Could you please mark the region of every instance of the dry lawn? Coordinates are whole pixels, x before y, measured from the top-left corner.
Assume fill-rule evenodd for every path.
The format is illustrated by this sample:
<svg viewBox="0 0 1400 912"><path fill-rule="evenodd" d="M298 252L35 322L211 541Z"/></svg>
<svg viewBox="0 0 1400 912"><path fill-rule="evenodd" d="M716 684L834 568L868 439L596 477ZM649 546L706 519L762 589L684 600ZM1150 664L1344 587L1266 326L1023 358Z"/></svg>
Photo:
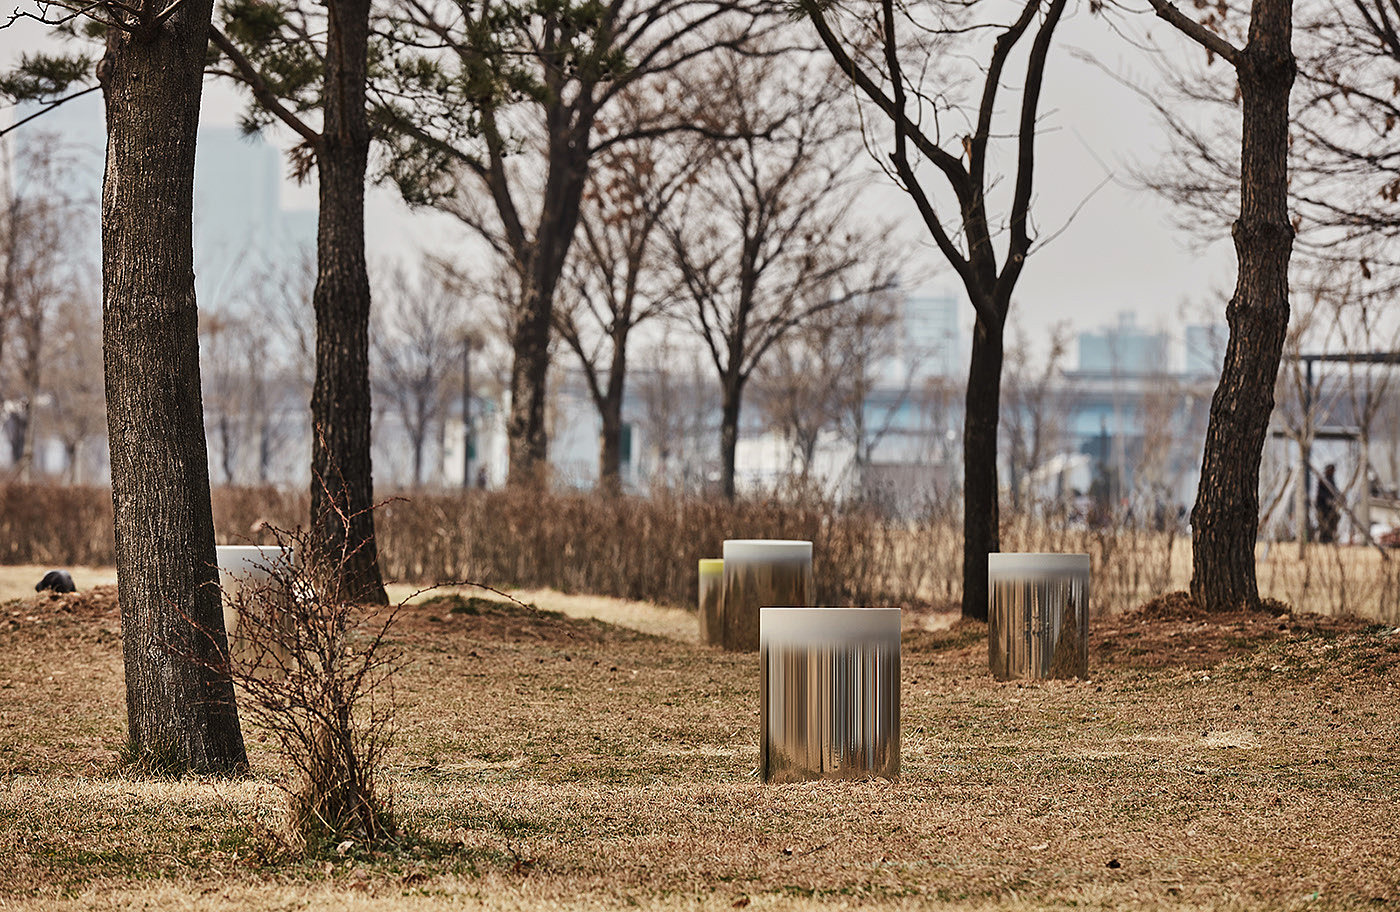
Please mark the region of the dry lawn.
<svg viewBox="0 0 1400 912"><path fill-rule="evenodd" d="M0 613L0 909L531 909L648 908L1287 909L1400 908L1400 631L1357 621L1248 615L1203 619L1164 599L1149 611L1095 622L1090 681L1027 686L994 683L986 672L985 629L941 619L911 619L904 646L902 781L768 787L757 782L756 658L710 651L682 638L654 635L679 627L675 614L635 603L582 602L584 618L454 598L418 601L404 613L397 637L414 661L400 682L400 732L390 774L397 812L416 836L395 850L308 859L291 857L271 834L278 826L277 762L259 731L247 731L256 774L248 780L167 782L126 778L115 771L124 725L119 626L113 597L102 594L10 602Z"/></svg>

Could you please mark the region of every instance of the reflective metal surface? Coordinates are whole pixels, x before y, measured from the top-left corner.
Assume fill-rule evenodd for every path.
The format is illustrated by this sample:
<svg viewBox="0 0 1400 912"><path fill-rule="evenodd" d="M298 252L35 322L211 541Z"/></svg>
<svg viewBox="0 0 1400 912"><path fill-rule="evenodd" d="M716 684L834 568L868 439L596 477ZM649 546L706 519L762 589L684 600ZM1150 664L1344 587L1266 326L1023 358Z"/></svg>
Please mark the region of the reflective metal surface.
<svg viewBox="0 0 1400 912"><path fill-rule="evenodd" d="M764 608L761 613L760 680L760 769L764 781L778 783L824 778L898 778L900 759L900 610L880 608Z"/></svg>
<svg viewBox="0 0 1400 912"><path fill-rule="evenodd" d="M238 633L240 607L248 601L241 595L243 588L258 588L271 584L274 573L285 574L294 559L292 548L275 545L217 545L216 550L216 561L222 598L224 626L231 656L238 657L244 650L243 637Z"/></svg>
<svg viewBox="0 0 1400 912"><path fill-rule="evenodd" d="M989 668L996 679L1005 680L1087 677L1088 671L1088 634L1089 556L1083 555L1043 554L989 554Z"/></svg>
<svg viewBox="0 0 1400 912"><path fill-rule="evenodd" d="M723 581L722 575L723 561L719 559L703 559L699 561L698 588L698 614L700 639L703 644L718 645L722 640L721 600Z"/></svg>
<svg viewBox="0 0 1400 912"><path fill-rule="evenodd" d="M759 609L768 606L805 606L811 603L814 588L810 542L774 540L728 540L724 542L723 575L720 614L720 637L718 644L729 650L754 652L759 647Z"/></svg>

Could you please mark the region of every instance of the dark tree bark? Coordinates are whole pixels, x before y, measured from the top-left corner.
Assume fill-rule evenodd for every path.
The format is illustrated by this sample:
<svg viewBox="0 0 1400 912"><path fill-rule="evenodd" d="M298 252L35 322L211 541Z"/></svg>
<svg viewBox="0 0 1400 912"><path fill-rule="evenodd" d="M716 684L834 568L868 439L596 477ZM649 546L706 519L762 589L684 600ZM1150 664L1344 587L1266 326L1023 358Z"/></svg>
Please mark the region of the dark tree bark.
<svg viewBox="0 0 1400 912"><path fill-rule="evenodd" d="M118 577L131 751L140 763L164 769L227 773L247 765L228 669L217 576L200 384L192 243L194 154L212 0L187 0L167 20L144 23L130 31L112 28L107 53L98 70L104 88L108 129L107 162L103 190L104 353Z"/></svg>
<svg viewBox="0 0 1400 912"><path fill-rule="evenodd" d="M963 450L965 470L964 493L964 588L962 606L963 616L986 620L989 604L988 553L999 552L999 485L996 461L1000 410L1000 387L1003 358L1004 309L1001 322L988 321L979 313L974 329L970 365L966 388Z"/></svg>
<svg viewBox="0 0 1400 912"><path fill-rule="evenodd" d="M601 487L607 491L618 491L621 485L622 445L623 422L622 411L625 388L625 376L627 352L626 337L615 334L612 360L609 366L607 387L602 396L596 403L601 417L599 466Z"/></svg>
<svg viewBox="0 0 1400 912"><path fill-rule="evenodd" d="M896 30L896 20L913 14L891 0L876 0L865 38L877 48L869 57L836 29L826 6L812 0L800 4L840 69L890 122L893 129L892 172L913 200L941 253L959 276L977 315L966 394L964 438L964 548L962 616L985 621L988 614L987 554L999 551L999 489L996 467L1004 329L1014 289L1032 245L1029 221L1033 184L1038 108L1047 56L1067 0L1022 0L1015 21L999 29L986 65L978 105L965 113L976 125L955 154L939 146L939 137L920 124L940 121L922 106L937 103L906 75ZM988 146L995 137L993 122L1008 60L1038 18L1027 60L1019 114L1010 138L1015 142L1016 166L1006 252L999 259L987 206L987 194L995 179L987 176ZM940 173L958 203L955 220L940 213L916 166L921 158ZM867 67L866 60L880 60L879 68ZM910 31L929 33L917 23ZM923 73L924 61L911 70ZM950 234L949 223L960 227Z"/></svg>
<svg viewBox="0 0 1400 912"><path fill-rule="evenodd" d="M1243 116L1240 215L1232 230L1239 265L1236 288L1226 312L1230 333L1221 379L1212 401L1197 499L1192 512L1193 564L1191 595L1204 609L1226 611L1259 605L1254 549L1257 535L1259 468L1273 403L1273 395L1289 317L1288 270L1294 235L1288 211L1289 98L1297 69L1292 50L1292 0L1253 0L1247 43L1242 50L1188 17L1166 0L1150 0L1157 15L1233 66L1238 77Z"/></svg>
<svg viewBox="0 0 1400 912"><path fill-rule="evenodd" d="M550 291L534 290L528 292L512 336L511 407L507 424L508 446L508 484L515 486L541 486L547 483L547 434L546 415L550 333L553 320L553 287L559 276L558 271L548 278Z"/></svg>
<svg viewBox="0 0 1400 912"><path fill-rule="evenodd" d="M591 103L574 105L574 110L561 105L549 111L548 169L538 221L528 240L501 177L497 208L510 211L514 227L506 232L513 258L524 279L521 311L513 325L512 339L511 406L508 424L508 484L515 486L541 486L548 481L546 408L551 334L555 319L555 296L578 225L582 197L588 173L596 105ZM505 173L505 153L493 119L491 149L492 172ZM563 83L550 86L552 91L562 93Z"/></svg>
<svg viewBox="0 0 1400 912"><path fill-rule="evenodd" d="M324 124L317 153L319 185L318 274L313 299L317 327L316 374L311 405L313 429L311 508L313 545L331 558L324 566L339 567L341 590L357 601L387 603L374 533L371 451L371 397L368 366L370 299L364 244L364 191L370 136L365 106L370 0L330 0L328 14L323 95Z"/></svg>
<svg viewBox="0 0 1400 912"><path fill-rule="evenodd" d="M331 0L327 3L323 46L307 37L307 23L262 44L252 39L241 49L229 36L250 31L249 23L230 20L228 33L215 28L210 36L227 63L209 71L244 84L257 103L250 116L256 124L280 121L300 137L297 164L302 168L314 160L318 179L317 278L312 302L316 320L316 374L312 392L311 542L324 556L319 565L338 575L337 583L347 599L386 604L374 533L371 445L371 395L368 367L370 296L364 241L364 191L371 136L366 108L370 0ZM319 64L322 70L321 84L306 83L286 99L277 90L305 82L280 71ZM324 118L319 133L298 112L319 107ZM300 57L293 59L286 52L300 43Z"/></svg>
<svg viewBox="0 0 1400 912"><path fill-rule="evenodd" d="M736 461L739 419L742 405L743 381L740 377L723 383L723 393L721 407L721 494L727 500L734 500L737 494L736 483Z"/></svg>

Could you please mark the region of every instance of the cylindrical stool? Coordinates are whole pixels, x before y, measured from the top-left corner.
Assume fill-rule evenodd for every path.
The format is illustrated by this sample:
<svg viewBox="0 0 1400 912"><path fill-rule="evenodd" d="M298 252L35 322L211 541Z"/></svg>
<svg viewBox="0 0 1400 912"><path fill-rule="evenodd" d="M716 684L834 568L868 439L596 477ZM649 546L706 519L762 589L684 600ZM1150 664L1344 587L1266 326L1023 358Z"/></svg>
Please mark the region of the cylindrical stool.
<svg viewBox="0 0 1400 912"><path fill-rule="evenodd" d="M765 782L789 782L823 778L898 778L900 754L900 610L896 608L800 608L764 607L761 612L760 681L760 769Z"/></svg>
<svg viewBox="0 0 1400 912"><path fill-rule="evenodd" d="M808 541L778 540L725 540L723 547L720 642L725 649L739 651L756 651L759 645L759 608L766 606L804 606L810 604L813 597L812 544Z"/></svg>
<svg viewBox="0 0 1400 912"><path fill-rule="evenodd" d="M292 548L276 545L217 545L216 560L222 597L225 633L232 651L239 618L238 611L239 593L246 586L256 587L270 584L275 573L286 573L292 562Z"/></svg>
<svg viewBox="0 0 1400 912"><path fill-rule="evenodd" d="M988 630L990 671L999 680L1086 677L1088 669L1088 602L1090 569L1088 554L993 553L989 555L989 591Z"/></svg>
<svg viewBox="0 0 1400 912"><path fill-rule="evenodd" d="M722 577L723 559L700 559L698 567L698 614L700 642L710 645L718 645L722 638L721 598L723 581Z"/></svg>

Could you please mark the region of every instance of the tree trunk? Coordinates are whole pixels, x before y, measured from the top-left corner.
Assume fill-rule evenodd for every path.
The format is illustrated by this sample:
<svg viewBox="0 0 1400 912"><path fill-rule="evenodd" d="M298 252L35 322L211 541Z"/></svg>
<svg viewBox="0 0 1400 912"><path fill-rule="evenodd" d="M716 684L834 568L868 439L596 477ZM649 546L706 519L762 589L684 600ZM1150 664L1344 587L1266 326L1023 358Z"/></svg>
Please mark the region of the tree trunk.
<svg viewBox="0 0 1400 912"><path fill-rule="evenodd" d="M622 431L621 404L620 400L605 399L600 405L600 413L602 424L600 433L599 488L608 492L617 492L621 487L621 445Z"/></svg>
<svg viewBox="0 0 1400 912"><path fill-rule="evenodd" d="M264 411L259 430L259 445L258 480L261 485L269 484L272 434L272 423ZM269 407L263 396L259 395L258 400L265 409Z"/></svg>
<svg viewBox="0 0 1400 912"><path fill-rule="evenodd" d="M736 498L736 456L742 389L737 383L726 382L723 394L721 432L722 477L722 493L725 500L732 501Z"/></svg>
<svg viewBox="0 0 1400 912"><path fill-rule="evenodd" d="M528 254L518 264L529 281L512 342L511 410L507 425L509 457L508 485L541 486L547 481L548 436L545 419L554 297L577 227L581 197L588 173L587 149L590 141L592 113L579 113L579 123L571 127L556 124L551 116L550 167L542 202L541 218Z"/></svg>
<svg viewBox="0 0 1400 912"><path fill-rule="evenodd" d="M313 541L327 567L338 573L340 591L357 602L387 603L378 561L374 530L371 452L371 395L368 370L370 295L364 247L364 186L370 137L365 108L365 90L369 0L332 0L328 5L327 49L324 79L324 124L318 156L319 212L317 245L318 273L313 299L317 330L315 382L312 399L313 438L311 500Z"/></svg>
<svg viewBox="0 0 1400 912"><path fill-rule="evenodd" d="M600 459L599 463L600 487L607 492L618 492L621 486L622 442L623 421L622 412L625 392L626 338L615 335L613 341L613 354L609 368L608 385L601 400L597 403L602 423L600 438Z"/></svg>
<svg viewBox="0 0 1400 912"><path fill-rule="evenodd" d="M226 659L227 652L215 563L214 538L200 383L192 243L194 155L212 0L190 0L149 34L131 35L112 29L106 57L99 67L106 103L108 138L103 194L104 355L119 596L121 608L130 746L135 760L145 766L173 771L229 772L247 765Z"/></svg>
<svg viewBox="0 0 1400 912"><path fill-rule="evenodd" d="M11 464L17 468L22 467L25 450L25 442L28 437L28 430L30 406L26 399L20 410L12 412L8 423L5 429L10 452Z"/></svg>
<svg viewBox="0 0 1400 912"><path fill-rule="evenodd" d="M78 452L79 442L71 440L64 440L64 450L66 466L66 478L69 486L77 486L80 482L80 473L78 463Z"/></svg>
<svg viewBox="0 0 1400 912"><path fill-rule="evenodd" d="M1289 96L1296 68L1291 49L1291 0L1255 0L1248 43L1237 67L1243 112L1241 212L1232 232L1239 262L1237 285L1226 312L1230 333L1221 380L1212 401L1197 499L1192 514L1193 553L1192 596L1205 609L1223 611L1259 605L1254 555L1257 534L1259 466L1273 404L1273 393L1289 317L1288 270L1293 234L1287 209Z"/></svg>
<svg viewBox="0 0 1400 912"><path fill-rule="evenodd" d="M511 381L511 406L508 424L509 459L508 485L529 487L544 486L547 467L547 431L545 422L552 302L542 290L535 290L526 298L524 311L517 324L513 340L513 357Z"/></svg>
<svg viewBox="0 0 1400 912"><path fill-rule="evenodd" d="M997 455L1001 373L1003 358L1003 324L989 326L980 313L973 331L972 352L966 391L963 451L964 459L964 549L962 617L986 621L988 614L988 554L999 551L999 493L997 471Z"/></svg>
<svg viewBox="0 0 1400 912"><path fill-rule="evenodd" d="M232 452L233 429L227 413L223 411L218 420L221 449L221 465L226 485L232 485L234 481L234 463Z"/></svg>
<svg viewBox="0 0 1400 912"><path fill-rule="evenodd" d="M422 475L423 455L425 447L426 427L420 426L410 434L413 463L412 488L416 491L422 488Z"/></svg>

